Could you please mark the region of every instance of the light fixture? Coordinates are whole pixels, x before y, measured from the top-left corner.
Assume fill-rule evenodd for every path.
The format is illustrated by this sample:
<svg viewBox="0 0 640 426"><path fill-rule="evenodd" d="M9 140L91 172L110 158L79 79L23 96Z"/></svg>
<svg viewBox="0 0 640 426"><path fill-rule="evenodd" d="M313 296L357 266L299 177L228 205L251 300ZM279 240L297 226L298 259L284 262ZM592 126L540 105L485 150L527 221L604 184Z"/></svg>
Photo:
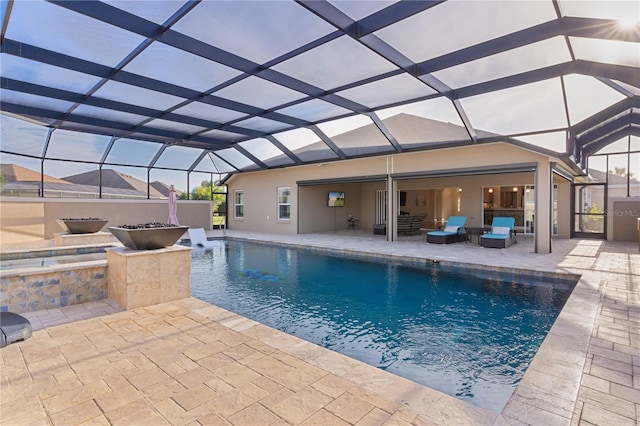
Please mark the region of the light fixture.
<svg viewBox="0 0 640 426"><path fill-rule="evenodd" d="M459 188L458 191L460 194L462 192L462 188Z"/></svg>
<svg viewBox="0 0 640 426"><path fill-rule="evenodd" d="M517 192L518 190L518 188L514 186L512 190L513 192Z"/></svg>
<svg viewBox="0 0 640 426"><path fill-rule="evenodd" d="M493 188L489 188L488 191L489 193L493 193Z"/></svg>

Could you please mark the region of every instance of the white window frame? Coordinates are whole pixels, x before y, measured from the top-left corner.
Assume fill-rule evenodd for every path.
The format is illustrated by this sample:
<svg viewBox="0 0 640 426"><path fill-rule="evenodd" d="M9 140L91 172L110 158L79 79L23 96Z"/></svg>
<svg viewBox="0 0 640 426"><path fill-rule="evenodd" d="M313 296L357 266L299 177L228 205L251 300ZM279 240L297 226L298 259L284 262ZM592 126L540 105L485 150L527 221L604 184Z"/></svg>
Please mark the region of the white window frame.
<svg viewBox="0 0 640 426"><path fill-rule="evenodd" d="M244 217L244 190L235 190L234 193L234 218L239 219L245 218ZM238 215L238 210L239 206L241 209L241 213L242 214ZM240 195L240 203L238 203L238 195Z"/></svg>
<svg viewBox="0 0 640 426"><path fill-rule="evenodd" d="M291 187L278 187L277 192L277 221L290 221L291 217ZM289 213L288 217L281 217L281 206L288 206ZM283 192L288 191L289 194L286 202L281 201Z"/></svg>

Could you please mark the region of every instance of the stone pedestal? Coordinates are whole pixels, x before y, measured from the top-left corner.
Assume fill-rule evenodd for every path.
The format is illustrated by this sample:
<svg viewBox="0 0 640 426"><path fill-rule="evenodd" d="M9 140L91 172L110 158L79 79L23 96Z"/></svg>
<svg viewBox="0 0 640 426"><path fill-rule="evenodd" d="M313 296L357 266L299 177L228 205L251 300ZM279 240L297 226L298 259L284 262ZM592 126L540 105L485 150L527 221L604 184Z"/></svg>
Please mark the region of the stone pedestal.
<svg viewBox="0 0 640 426"><path fill-rule="evenodd" d="M108 298L127 310L190 297L190 283L191 247L175 245L169 247L152 250L134 250L123 247L116 247L107 249L107 278Z"/></svg>
<svg viewBox="0 0 640 426"><path fill-rule="evenodd" d="M100 231L99 232L83 234L74 234L66 232L60 233L54 233L55 247L81 245L104 244L110 244L112 233Z"/></svg>

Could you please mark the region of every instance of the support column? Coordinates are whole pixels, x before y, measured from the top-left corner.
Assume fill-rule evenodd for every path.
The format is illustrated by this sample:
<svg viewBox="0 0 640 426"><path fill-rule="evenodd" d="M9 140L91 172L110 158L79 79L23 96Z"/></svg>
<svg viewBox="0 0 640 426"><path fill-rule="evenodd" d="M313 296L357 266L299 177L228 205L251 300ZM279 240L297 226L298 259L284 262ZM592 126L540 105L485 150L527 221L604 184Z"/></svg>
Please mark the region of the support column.
<svg viewBox="0 0 640 426"><path fill-rule="evenodd" d="M107 284L108 298L116 303L121 307L128 310L181 299L190 297L191 247L176 245L169 247L151 250L134 250L123 247L116 247L107 249Z"/></svg>
<svg viewBox="0 0 640 426"><path fill-rule="evenodd" d="M552 217L552 169L549 161L539 161L535 173L535 191L536 195L535 216L534 251L537 253L551 253Z"/></svg>

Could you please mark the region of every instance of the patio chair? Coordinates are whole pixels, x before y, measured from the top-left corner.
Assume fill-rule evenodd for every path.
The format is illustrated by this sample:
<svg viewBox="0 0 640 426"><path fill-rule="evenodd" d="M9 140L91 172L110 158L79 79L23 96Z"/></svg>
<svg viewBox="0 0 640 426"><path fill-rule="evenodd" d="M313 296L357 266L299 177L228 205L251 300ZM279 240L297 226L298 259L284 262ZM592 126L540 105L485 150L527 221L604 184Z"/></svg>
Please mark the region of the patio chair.
<svg viewBox="0 0 640 426"><path fill-rule="evenodd" d="M494 217L492 223L490 232L482 235L480 243L482 247L495 248L506 248L516 243L516 233L514 229L515 221L515 217Z"/></svg>
<svg viewBox="0 0 640 426"><path fill-rule="evenodd" d="M189 228L188 231L190 241L192 246L202 247L207 248L211 248L215 247L219 245L219 243L215 241L208 241L205 232L203 228Z"/></svg>
<svg viewBox="0 0 640 426"><path fill-rule="evenodd" d="M466 233L464 233L464 225L466 221L466 216L450 216L443 230L427 232L427 243L447 244L464 241L466 240Z"/></svg>

